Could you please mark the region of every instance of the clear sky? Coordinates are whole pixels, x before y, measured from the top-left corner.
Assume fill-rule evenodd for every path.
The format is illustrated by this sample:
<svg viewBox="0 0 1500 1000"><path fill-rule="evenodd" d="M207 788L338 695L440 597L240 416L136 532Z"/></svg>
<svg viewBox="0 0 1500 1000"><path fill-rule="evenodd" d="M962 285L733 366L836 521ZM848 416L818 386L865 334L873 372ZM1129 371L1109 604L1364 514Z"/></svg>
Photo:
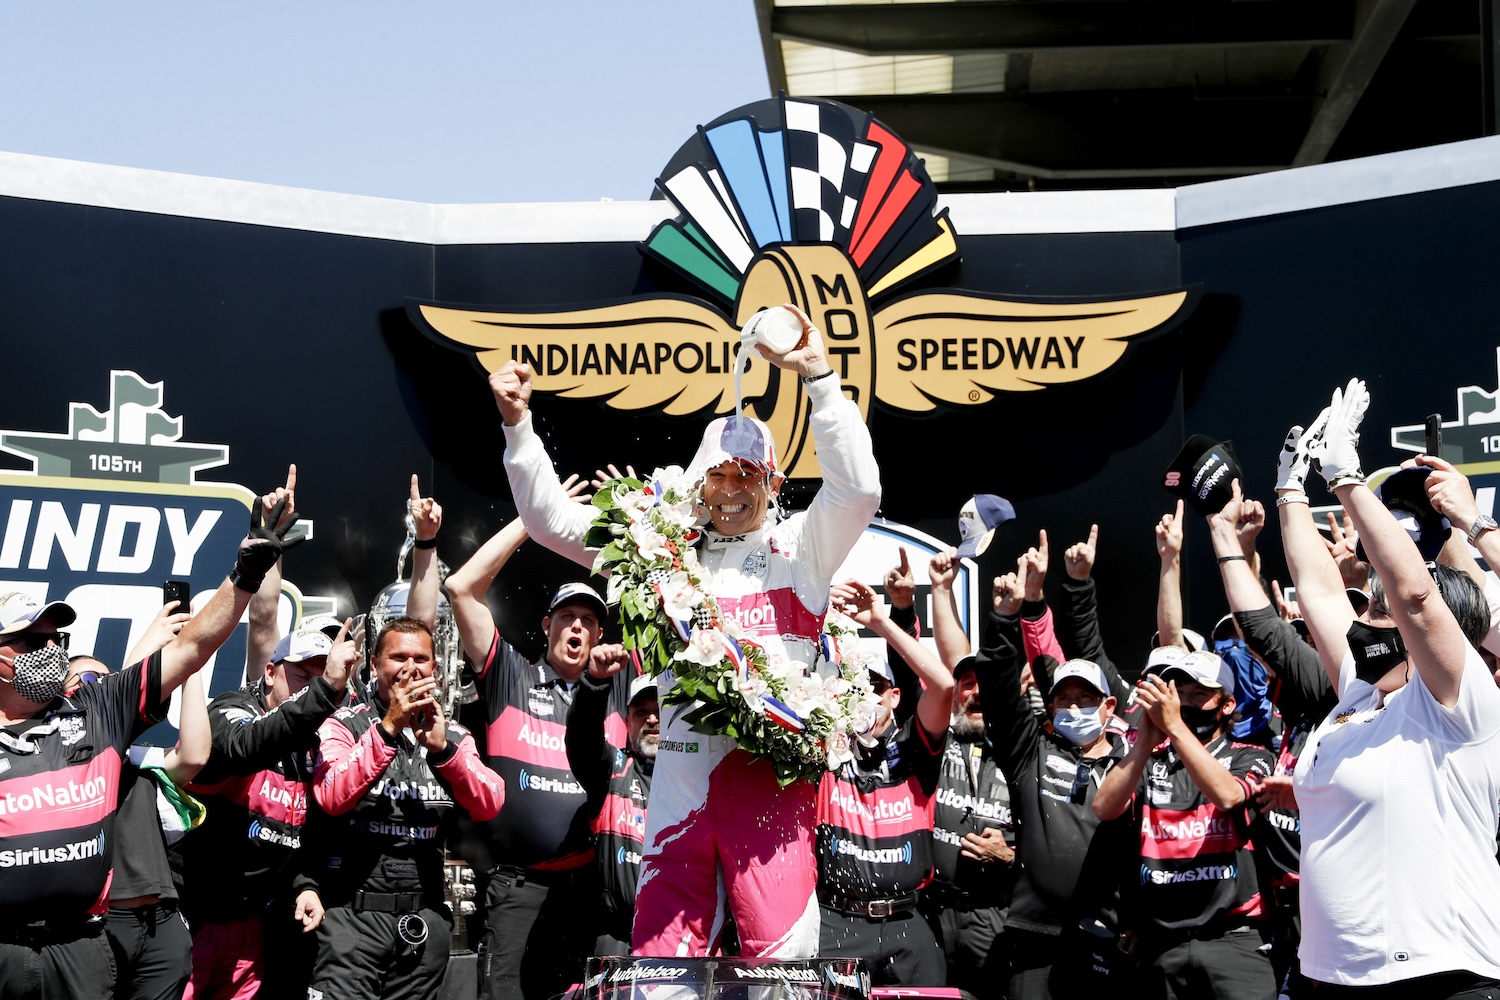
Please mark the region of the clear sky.
<svg viewBox="0 0 1500 1000"><path fill-rule="evenodd" d="M648 197L658 172L698 125L745 103L771 96L751 0L599 0L411 2L341 0L236 4L196 0L145 0L137 3L0 0L0 150L426 202L488 202L638 200Z"/></svg>

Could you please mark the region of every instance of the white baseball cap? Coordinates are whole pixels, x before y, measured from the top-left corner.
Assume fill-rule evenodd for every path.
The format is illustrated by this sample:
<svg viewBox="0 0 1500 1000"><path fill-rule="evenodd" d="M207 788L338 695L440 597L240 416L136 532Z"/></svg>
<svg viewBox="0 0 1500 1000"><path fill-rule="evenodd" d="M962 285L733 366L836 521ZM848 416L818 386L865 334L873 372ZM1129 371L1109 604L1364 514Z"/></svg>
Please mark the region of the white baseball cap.
<svg viewBox="0 0 1500 1000"><path fill-rule="evenodd" d="M1101 668L1093 662L1085 659L1073 659L1060 664L1053 673L1049 694L1063 681L1069 678L1077 678L1090 685L1101 695L1109 695L1109 689Z"/></svg>
<svg viewBox="0 0 1500 1000"><path fill-rule="evenodd" d="M1148 668L1147 673L1158 673L1165 681L1179 675L1208 688L1222 689L1232 694L1236 688L1232 666L1217 653L1205 650L1199 650L1188 653L1175 661L1159 668Z"/></svg>
<svg viewBox="0 0 1500 1000"><path fill-rule="evenodd" d="M657 697L658 685L656 678L650 675L642 674L635 677L630 684L627 705L633 705L637 699L649 692L653 699Z"/></svg>
<svg viewBox="0 0 1500 1000"><path fill-rule="evenodd" d="M76 612L64 602L52 602L45 604L22 592L13 591L0 595L0 635L12 635L28 630L40 617L49 616L57 628L65 627L76 621Z"/></svg>
<svg viewBox="0 0 1500 1000"><path fill-rule="evenodd" d="M733 415L715 419L708 424L699 447L687 469L688 475L695 480L702 479L710 469L716 468L726 462L733 461L769 476L778 476L774 440L771 430L765 423L755 418L742 415Z"/></svg>
<svg viewBox="0 0 1500 1000"><path fill-rule="evenodd" d="M273 651L271 658L273 663L290 662L295 663L318 657L326 657L331 650L332 643L330 637L319 628L303 626L282 637Z"/></svg>

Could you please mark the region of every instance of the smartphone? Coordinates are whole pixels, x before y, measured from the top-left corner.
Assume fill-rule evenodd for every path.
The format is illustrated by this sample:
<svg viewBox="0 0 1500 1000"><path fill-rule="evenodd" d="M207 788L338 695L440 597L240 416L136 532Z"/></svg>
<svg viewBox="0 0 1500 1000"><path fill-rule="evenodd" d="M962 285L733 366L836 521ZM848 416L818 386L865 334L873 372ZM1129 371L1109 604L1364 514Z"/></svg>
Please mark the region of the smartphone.
<svg viewBox="0 0 1500 1000"><path fill-rule="evenodd" d="M190 610L190 583L186 581L168 580L163 585L164 604L174 601L179 602L175 612L186 612Z"/></svg>
<svg viewBox="0 0 1500 1000"><path fill-rule="evenodd" d="M1436 457L1442 457L1442 415L1434 413L1425 417L1425 446L1426 454Z"/></svg>

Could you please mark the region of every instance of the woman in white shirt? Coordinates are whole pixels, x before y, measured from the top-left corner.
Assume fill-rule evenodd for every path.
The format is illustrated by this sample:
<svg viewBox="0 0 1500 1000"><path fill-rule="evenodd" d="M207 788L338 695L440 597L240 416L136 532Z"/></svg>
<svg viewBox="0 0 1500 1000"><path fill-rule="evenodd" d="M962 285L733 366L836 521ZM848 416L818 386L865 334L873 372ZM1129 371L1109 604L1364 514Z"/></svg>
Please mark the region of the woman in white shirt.
<svg viewBox="0 0 1500 1000"><path fill-rule="evenodd" d="M1304 616L1340 701L1307 742L1296 769L1294 784L1302 825L1302 973L1321 984L1316 996L1429 998L1500 996L1500 868L1495 859L1500 783L1500 692L1476 650L1488 628L1488 612L1479 587L1462 572L1426 563L1407 531L1365 483L1357 452L1358 428L1369 401L1363 381L1353 379L1305 434L1295 427L1283 451L1277 488L1284 543ZM1356 620L1339 573L1311 520L1301 482L1314 461L1356 528L1376 578L1370 608Z"/></svg>

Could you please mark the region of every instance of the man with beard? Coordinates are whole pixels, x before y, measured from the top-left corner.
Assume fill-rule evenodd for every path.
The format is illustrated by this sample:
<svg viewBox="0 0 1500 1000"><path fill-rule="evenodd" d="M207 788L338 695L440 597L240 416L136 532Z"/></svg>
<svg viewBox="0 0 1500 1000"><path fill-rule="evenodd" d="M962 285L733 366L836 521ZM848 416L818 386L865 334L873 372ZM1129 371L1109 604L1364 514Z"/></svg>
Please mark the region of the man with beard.
<svg viewBox="0 0 1500 1000"><path fill-rule="evenodd" d="M602 925L594 947L594 955L628 955L644 838L647 806L659 739L659 711L655 678L636 675L631 682L626 712L627 748L619 749L608 742L605 731L614 676L632 665L631 655L617 644L595 647L568 718L566 743L569 765L596 812L592 827L603 890Z"/></svg>

